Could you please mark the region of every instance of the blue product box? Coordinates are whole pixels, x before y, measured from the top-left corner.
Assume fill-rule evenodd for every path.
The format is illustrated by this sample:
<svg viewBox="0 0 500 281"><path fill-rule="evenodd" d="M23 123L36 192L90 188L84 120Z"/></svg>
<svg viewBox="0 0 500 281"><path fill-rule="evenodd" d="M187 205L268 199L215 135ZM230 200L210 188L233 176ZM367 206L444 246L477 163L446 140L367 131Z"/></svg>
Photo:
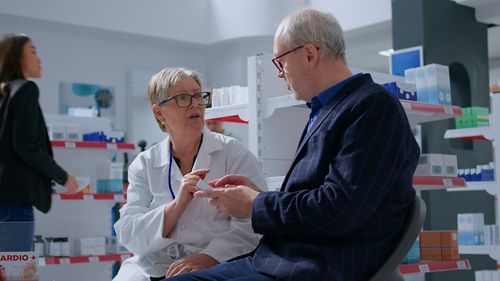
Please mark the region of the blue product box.
<svg viewBox="0 0 500 281"><path fill-rule="evenodd" d="M399 92L399 88L397 86L396 82L387 82L389 83L384 83L383 86L388 90L395 96L399 98L398 94Z"/></svg>
<svg viewBox="0 0 500 281"><path fill-rule="evenodd" d="M123 187L122 179L98 179L97 182L97 193L123 193Z"/></svg>
<svg viewBox="0 0 500 281"><path fill-rule="evenodd" d="M83 141L88 141L105 142L106 140L106 138L103 131L98 131L96 132L87 133L83 134Z"/></svg>
<svg viewBox="0 0 500 281"><path fill-rule="evenodd" d="M417 238L413 244L409 251L401 263L405 264L409 264L416 263L420 262L420 246L419 239L417 236Z"/></svg>

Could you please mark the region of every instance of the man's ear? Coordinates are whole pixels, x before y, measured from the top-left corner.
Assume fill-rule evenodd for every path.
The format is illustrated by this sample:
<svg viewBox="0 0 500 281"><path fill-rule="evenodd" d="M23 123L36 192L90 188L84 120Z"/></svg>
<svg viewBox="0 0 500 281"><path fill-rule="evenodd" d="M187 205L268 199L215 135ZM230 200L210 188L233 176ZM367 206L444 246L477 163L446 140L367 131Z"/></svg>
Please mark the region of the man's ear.
<svg viewBox="0 0 500 281"><path fill-rule="evenodd" d="M309 63L310 62L316 63L319 59L319 48L316 46L310 43L308 43L304 45L304 49L306 53L307 62Z"/></svg>

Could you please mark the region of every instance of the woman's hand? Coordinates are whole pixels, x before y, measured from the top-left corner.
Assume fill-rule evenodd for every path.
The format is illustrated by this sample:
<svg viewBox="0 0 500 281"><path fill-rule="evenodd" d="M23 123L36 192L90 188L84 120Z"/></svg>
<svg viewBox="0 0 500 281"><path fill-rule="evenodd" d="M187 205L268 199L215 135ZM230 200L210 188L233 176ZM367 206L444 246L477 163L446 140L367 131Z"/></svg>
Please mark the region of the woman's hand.
<svg viewBox="0 0 500 281"><path fill-rule="evenodd" d="M170 265L166 273L166 277L170 277L189 272L202 270L213 266L219 263L215 259L210 256L206 254L195 254L193 255L187 256L181 259L176 261Z"/></svg>
<svg viewBox="0 0 500 281"><path fill-rule="evenodd" d="M164 217L163 228L162 233L163 237L167 237L175 227L177 223L183 212L188 205L194 197L193 193L197 191L196 184L200 179L204 179L209 170L205 169L200 169L185 175L183 178L179 189L172 204L167 204L164 210Z"/></svg>
<svg viewBox="0 0 500 281"><path fill-rule="evenodd" d="M65 186L67 190L66 193L69 194L73 194L78 192L80 188L75 176L68 174L68 176L65 184L63 185Z"/></svg>
<svg viewBox="0 0 500 281"><path fill-rule="evenodd" d="M198 190L196 186L197 182L201 179L204 179L209 170L205 169L200 169L187 174L183 177L181 182L180 187L175 199L175 203L179 205L179 207L184 208L189 204L194 197L194 193Z"/></svg>

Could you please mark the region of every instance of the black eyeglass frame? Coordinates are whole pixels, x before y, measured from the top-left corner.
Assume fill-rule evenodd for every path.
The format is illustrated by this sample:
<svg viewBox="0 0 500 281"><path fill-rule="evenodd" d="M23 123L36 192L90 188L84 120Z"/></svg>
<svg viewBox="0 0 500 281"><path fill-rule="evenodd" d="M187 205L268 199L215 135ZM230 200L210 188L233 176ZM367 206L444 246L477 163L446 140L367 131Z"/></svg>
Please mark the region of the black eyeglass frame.
<svg viewBox="0 0 500 281"><path fill-rule="evenodd" d="M205 92L199 92L191 94L189 94L185 93L172 96L165 99L157 103L158 106L160 106L167 102L174 99L178 107L184 108L188 107L192 105L194 98L198 103L200 105L206 105L210 103L210 100L212 93L208 91L203 91ZM179 104L178 98L182 96L188 96L190 97L190 101L188 105L183 106ZM200 101L194 96L199 94L203 94L201 95L203 102L204 103L200 103Z"/></svg>
<svg viewBox="0 0 500 281"><path fill-rule="evenodd" d="M275 65L279 72L283 72L283 66L281 62L278 60L281 58L288 54L289 54L304 47L306 45L301 45L280 55L279 55L272 59L273 64Z"/></svg>

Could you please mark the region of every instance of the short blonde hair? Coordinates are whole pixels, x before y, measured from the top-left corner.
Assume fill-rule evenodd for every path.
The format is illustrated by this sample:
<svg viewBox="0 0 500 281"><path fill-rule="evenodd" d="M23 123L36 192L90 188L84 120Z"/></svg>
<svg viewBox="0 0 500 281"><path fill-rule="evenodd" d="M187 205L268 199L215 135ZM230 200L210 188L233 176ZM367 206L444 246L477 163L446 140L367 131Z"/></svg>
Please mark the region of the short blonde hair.
<svg viewBox="0 0 500 281"><path fill-rule="evenodd" d="M198 85L202 88L202 85L199 73L193 70L179 67L175 67L171 68L166 68L157 73L158 74L153 75L149 82L148 87L147 95L151 105L156 104L167 98L167 92L173 87L182 79L187 77L195 80ZM161 123L155 116L157 122L162 131L166 132L165 127Z"/></svg>

